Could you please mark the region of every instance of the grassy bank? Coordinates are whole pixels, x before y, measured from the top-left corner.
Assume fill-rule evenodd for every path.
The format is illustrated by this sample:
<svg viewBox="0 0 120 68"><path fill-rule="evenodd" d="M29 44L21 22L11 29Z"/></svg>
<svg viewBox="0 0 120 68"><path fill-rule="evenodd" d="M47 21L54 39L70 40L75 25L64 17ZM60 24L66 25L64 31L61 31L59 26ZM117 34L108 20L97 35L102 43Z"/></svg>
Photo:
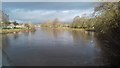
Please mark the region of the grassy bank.
<svg viewBox="0 0 120 68"><path fill-rule="evenodd" d="M94 31L95 33L95 29L91 28L87 28L84 30L89 31Z"/></svg>
<svg viewBox="0 0 120 68"><path fill-rule="evenodd" d="M54 29L58 29L71 30L80 30L91 31L95 31L95 29L91 29L85 28L87 29L81 28L76 28L64 27L56 27L58 28L50 27L40 27L43 28L47 28Z"/></svg>
<svg viewBox="0 0 120 68"><path fill-rule="evenodd" d="M0 29L0 34L11 33L19 32L22 31L31 30L29 31L34 31L36 29Z"/></svg>

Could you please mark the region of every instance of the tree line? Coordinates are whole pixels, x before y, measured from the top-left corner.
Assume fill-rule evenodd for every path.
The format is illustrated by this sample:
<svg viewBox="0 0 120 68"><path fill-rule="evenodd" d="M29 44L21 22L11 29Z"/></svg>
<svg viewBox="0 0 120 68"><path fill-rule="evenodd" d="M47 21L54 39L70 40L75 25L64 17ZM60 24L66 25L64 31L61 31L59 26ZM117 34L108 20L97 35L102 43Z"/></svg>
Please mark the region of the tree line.
<svg viewBox="0 0 120 68"><path fill-rule="evenodd" d="M102 33L100 34L111 33L116 33L116 32L120 34L120 2L103 2L105 3L100 3L98 6L94 7L94 12L89 16L88 16L85 14L84 13L81 17L77 16L74 18L72 23L70 25L69 23L67 27L73 28L77 28L90 29L90 30L92 29L96 31L97 32ZM61 27L65 25L63 24L58 24L61 22L58 22L58 19L54 19L56 20L52 22L48 22L41 25L44 26L49 27L49 26L53 27L57 26L57 27L61 26Z"/></svg>

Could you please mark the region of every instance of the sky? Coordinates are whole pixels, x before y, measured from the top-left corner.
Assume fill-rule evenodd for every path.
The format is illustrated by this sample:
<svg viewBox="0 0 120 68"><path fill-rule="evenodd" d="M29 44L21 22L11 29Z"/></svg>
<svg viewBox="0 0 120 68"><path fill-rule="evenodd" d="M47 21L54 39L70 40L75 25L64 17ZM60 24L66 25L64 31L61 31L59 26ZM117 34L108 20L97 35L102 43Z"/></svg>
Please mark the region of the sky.
<svg viewBox="0 0 120 68"><path fill-rule="evenodd" d="M120 1L120 0L2 0L2 2L116 2Z"/></svg>
<svg viewBox="0 0 120 68"><path fill-rule="evenodd" d="M18 23L29 22L36 23L40 23L50 20L55 20L53 19L57 18L61 21L68 22L72 21L75 16L81 16L83 14L88 14L88 15L92 13L93 13L94 9L94 7L99 3L93 2L3 2L2 5L2 9L5 13L9 15L10 21L14 21L15 19Z"/></svg>

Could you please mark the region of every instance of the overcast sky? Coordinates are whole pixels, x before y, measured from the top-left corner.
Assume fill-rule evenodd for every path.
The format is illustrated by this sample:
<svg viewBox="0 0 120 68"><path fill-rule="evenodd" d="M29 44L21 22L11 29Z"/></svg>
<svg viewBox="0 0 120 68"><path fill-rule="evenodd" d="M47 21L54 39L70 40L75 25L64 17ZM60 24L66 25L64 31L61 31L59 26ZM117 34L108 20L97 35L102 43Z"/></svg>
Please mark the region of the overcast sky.
<svg viewBox="0 0 120 68"><path fill-rule="evenodd" d="M2 2L116 2L120 1L120 0L2 0Z"/></svg>
<svg viewBox="0 0 120 68"><path fill-rule="evenodd" d="M75 16L81 16L83 14L88 14L88 15L92 13L94 11L94 7L98 4L94 2L5 2L2 4L2 8L5 13L9 15L11 21L16 20L18 22L23 23L21 22L26 22L30 21L34 23L38 23L43 22L48 20L52 20L56 18L57 18L61 21L66 21L64 22L72 21Z"/></svg>

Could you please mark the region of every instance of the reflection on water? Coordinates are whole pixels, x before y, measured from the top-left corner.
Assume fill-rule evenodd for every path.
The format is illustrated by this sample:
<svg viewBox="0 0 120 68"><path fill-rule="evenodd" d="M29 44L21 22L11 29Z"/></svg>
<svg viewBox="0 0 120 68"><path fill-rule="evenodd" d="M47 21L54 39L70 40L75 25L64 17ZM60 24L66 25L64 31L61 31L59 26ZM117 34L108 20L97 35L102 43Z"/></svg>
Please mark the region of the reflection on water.
<svg viewBox="0 0 120 68"><path fill-rule="evenodd" d="M102 49L101 54L102 52L103 56L107 58L109 63L109 65L119 66L120 64L120 38L118 35L117 37L119 38L115 38L115 34L114 37L110 34L104 37L97 35L96 37L99 39L97 43L99 44L101 49Z"/></svg>
<svg viewBox="0 0 120 68"><path fill-rule="evenodd" d="M0 67L2 67L2 35L0 33Z"/></svg>
<svg viewBox="0 0 120 68"><path fill-rule="evenodd" d="M100 43L94 35L94 32L89 32L82 30L70 30L56 29L40 28L36 28L38 29L34 32L21 32L13 34L5 34L1 37L3 37L3 57L4 57L3 61L3 65L8 66L6 65L24 66L34 66L55 65L53 66L62 65L67 65L72 66L76 65L85 66L94 66L109 65L111 64L110 60L113 58L107 58L111 56L106 52L106 49L102 49L105 47L100 45L103 45L103 43ZM10 64L11 63L13 64Z"/></svg>

